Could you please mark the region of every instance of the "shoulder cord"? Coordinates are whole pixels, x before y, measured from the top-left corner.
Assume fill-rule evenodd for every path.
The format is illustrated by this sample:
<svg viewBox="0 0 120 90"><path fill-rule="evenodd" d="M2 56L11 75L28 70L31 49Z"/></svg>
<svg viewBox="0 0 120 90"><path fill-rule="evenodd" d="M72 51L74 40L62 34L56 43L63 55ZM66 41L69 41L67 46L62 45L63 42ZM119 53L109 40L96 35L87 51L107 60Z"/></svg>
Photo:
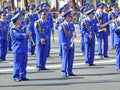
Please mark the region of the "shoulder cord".
<svg viewBox="0 0 120 90"><path fill-rule="evenodd" d="M101 25L102 21L102 20L98 18L97 14L96 17L97 23L98 21Z"/></svg>
<svg viewBox="0 0 120 90"><path fill-rule="evenodd" d="M70 30L66 31L64 24L62 26L64 32L66 36L70 36Z"/></svg>
<svg viewBox="0 0 120 90"><path fill-rule="evenodd" d="M112 20L115 19L114 14L113 16L112 12L110 12L110 17L111 15Z"/></svg>
<svg viewBox="0 0 120 90"><path fill-rule="evenodd" d="M114 22L116 26L117 27L118 27L118 23L115 19L115 22Z"/></svg>
<svg viewBox="0 0 120 90"><path fill-rule="evenodd" d="M28 21L31 22L32 22L30 19L30 17L28 13L27 15Z"/></svg>
<svg viewBox="0 0 120 90"><path fill-rule="evenodd" d="M62 23L61 22L59 17L58 20L58 24Z"/></svg>
<svg viewBox="0 0 120 90"><path fill-rule="evenodd" d="M44 29L41 27L40 22L40 21L37 22L39 33L42 34L44 33Z"/></svg>
<svg viewBox="0 0 120 90"><path fill-rule="evenodd" d="M87 26L86 19L83 23L86 29L87 28L89 30L91 30L91 26Z"/></svg>

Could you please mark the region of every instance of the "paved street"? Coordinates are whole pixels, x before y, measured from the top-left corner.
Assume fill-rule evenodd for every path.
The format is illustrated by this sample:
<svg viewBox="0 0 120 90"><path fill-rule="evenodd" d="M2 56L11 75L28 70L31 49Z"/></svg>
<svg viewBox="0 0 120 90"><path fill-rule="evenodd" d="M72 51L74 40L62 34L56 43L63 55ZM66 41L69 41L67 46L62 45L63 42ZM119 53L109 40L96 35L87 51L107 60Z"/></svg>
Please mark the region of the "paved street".
<svg viewBox="0 0 120 90"><path fill-rule="evenodd" d="M84 57L80 51L80 42L79 38L81 37L77 34L77 38L75 40L75 54L74 67L73 72L78 75L73 77L63 78L61 76L61 61L58 56L58 44L57 31L55 31L55 43L52 42L51 49L51 53L50 58L47 59L47 68L51 69L47 71L43 71L37 72L36 69L36 55L29 55L28 67L27 69L28 73L27 76L30 80L29 81L15 82L13 81L12 76L12 70L13 62L12 53L8 51L7 60L3 62L0 62L0 90L119 90L120 88L120 72L117 72L115 68L115 50L112 50L110 46L110 41L109 44L109 54L110 58L108 59L106 59L100 60L97 55L97 40L96 43L95 58L95 62L96 66L92 67L89 67L84 64ZM79 31L77 30L76 30L77 32Z"/></svg>

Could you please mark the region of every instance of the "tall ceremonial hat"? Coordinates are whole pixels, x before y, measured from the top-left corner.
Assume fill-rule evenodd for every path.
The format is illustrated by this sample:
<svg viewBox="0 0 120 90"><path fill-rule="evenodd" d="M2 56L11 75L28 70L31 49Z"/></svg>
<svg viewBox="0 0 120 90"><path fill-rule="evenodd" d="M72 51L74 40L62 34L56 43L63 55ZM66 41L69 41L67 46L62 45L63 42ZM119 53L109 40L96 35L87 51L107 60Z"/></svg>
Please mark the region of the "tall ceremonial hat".
<svg viewBox="0 0 120 90"><path fill-rule="evenodd" d="M73 12L69 10L69 11L66 12L63 16L63 17L67 17L67 16L71 17L72 16L71 12Z"/></svg>
<svg viewBox="0 0 120 90"><path fill-rule="evenodd" d="M59 13L61 13L67 10L68 6L66 4L59 9Z"/></svg>
<svg viewBox="0 0 120 90"><path fill-rule="evenodd" d="M16 13L12 18L11 21L15 21L21 18L21 12Z"/></svg>
<svg viewBox="0 0 120 90"><path fill-rule="evenodd" d="M114 7L118 7L118 3L113 3L109 6Z"/></svg>
<svg viewBox="0 0 120 90"><path fill-rule="evenodd" d="M41 2L41 7L45 6L48 7L50 6L48 2L43 2L42 4Z"/></svg>
<svg viewBox="0 0 120 90"><path fill-rule="evenodd" d="M82 9L81 7L80 12L82 12L83 13L86 9L87 7L86 6L82 6Z"/></svg>
<svg viewBox="0 0 120 90"><path fill-rule="evenodd" d="M17 9L14 13L14 15L18 13L19 11L22 15L22 11L18 9L18 11Z"/></svg>
<svg viewBox="0 0 120 90"><path fill-rule="evenodd" d="M93 8L92 8L86 12L86 15L88 15L92 13L95 13L95 9Z"/></svg>
<svg viewBox="0 0 120 90"><path fill-rule="evenodd" d="M5 16L6 15L6 11L3 9L4 10L0 11L0 15L1 15Z"/></svg>
<svg viewBox="0 0 120 90"><path fill-rule="evenodd" d="M98 3L96 7L98 8L106 6L105 5L105 4L101 2L102 3Z"/></svg>
<svg viewBox="0 0 120 90"><path fill-rule="evenodd" d="M84 3L83 6L90 6L90 3L88 2L86 3Z"/></svg>
<svg viewBox="0 0 120 90"><path fill-rule="evenodd" d="M41 8L42 6L41 2L39 5L38 3L38 7Z"/></svg>
<svg viewBox="0 0 120 90"><path fill-rule="evenodd" d="M5 8L4 6L4 10L9 11L7 10L11 10L11 7L10 6L6 6Z"/></svg>
<svg viewBox="0 0 120 90"><path fill-rule="evenodd" d="M69 4L65 4L64 7L67 9L69 9Z"/></svg>
<svg viewBox="0 0 120 90"><path fill-rule="evenodd" d="M30 9L34 9L36 7L35 4L29 4L28 7Z"/></svg>
<svg viewBox="0 0 120 90"><path fill-rule="evenodd" d="M46 9L42 9L38 11L38 14L45 13L47 13L48 10Z"/></svg>

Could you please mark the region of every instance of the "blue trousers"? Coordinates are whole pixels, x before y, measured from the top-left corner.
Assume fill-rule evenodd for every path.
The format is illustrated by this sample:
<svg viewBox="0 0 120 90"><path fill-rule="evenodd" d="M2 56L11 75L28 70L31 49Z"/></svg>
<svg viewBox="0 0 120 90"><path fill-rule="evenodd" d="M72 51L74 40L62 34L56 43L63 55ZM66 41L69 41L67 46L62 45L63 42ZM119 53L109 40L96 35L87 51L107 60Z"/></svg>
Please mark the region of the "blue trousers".
<svg viewBox="0 0 120 90"><path fill-rule="evenodd" d="M116 47L116 69L120 70L120 44L117 44Z"/></svg>
<svg viewBox="0 0 120 90"><path fill-rule="evenodd" d="M0 60L6 60L7 50L7 40L0 40Z"/></svg>
<svg viewBox="0 0 120 90"><path fill-rule="evenodd" d="M11 38L10 36L8 43L8 49L11 50L12 45Z"/></svg>
<svg viewBox="0 0 120 90"><path fill-rule="evenodd" d="M62 48L62 70L61 70L63 75L72 74L73 72L72 71L73 67L74 55L74 47L69 48L66 50L63 49L63 46Z"/></svg>
<svg viewBox="0 0 120 90"><path fill-rule="evenodd" d="M45 45L39 45L41 46L37 46L37 58L36 67L40 69L45 69L46 67L45 68L47 57L47 46Z"/></svg>
<svg viewBox="0 0 120 90"><path fill-rule="evenodd" d="M50 55L51 43L51 39L50 38L52 37L49 37L48 41L47 50L47 57L51 56Z"/></svg>
<svg viewBox="0 0 120 90"><path fill-rule="evenodd" d="M108 56L108 35L103 33L100 34L101 36L98 38L98 54L99 56ZM102 49L102 42L103 42L103 49ZM102 51L103 50L103 51Z"/></svg>
<svg viewBox="0 0 120 90"><path fill-rule="evenodd" d="M111 31L111 42L112 48L115 48L114 39L114 33L115 32Z"/></svg>
<svg viewBox="0 0 120 90"><path fill-rule="evenodd" d="M59 56L61 60L62 58L62 48L60 36L59 31L58 32L58 39L59 51Z"/></svg>
<svg viewBox="0 0 120 90"><path fill-rule="evenodd" d="M85 52L85 46L84 39L84 35L82 35L81 38L81 50L84 56Z"/></svg>
<svg viewBox="0 0 120 90"><path fill-rule="evenodd" d="M94 54L95 46L95 42L93 42L89 43L85 42L85 62L87 65L94 64Z"/></svg>
<svg viewBox="0 0 120 90"><path fill-rule="evenodd" d="M28 56L27 52L25 53L15 53L13 54L14 58L13 72L13 78L15 79L18 78L16 79L26 78L26 70L27 66Z"/></svg>

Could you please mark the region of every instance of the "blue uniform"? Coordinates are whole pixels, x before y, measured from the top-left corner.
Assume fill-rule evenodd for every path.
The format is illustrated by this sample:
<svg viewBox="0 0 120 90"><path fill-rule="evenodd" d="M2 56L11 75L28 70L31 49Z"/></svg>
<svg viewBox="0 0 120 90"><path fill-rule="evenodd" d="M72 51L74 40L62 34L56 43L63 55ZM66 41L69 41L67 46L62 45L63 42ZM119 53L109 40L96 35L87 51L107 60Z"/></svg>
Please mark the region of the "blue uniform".
<svg viewBox="0 0 120 90"><path fill-rule="evenodd" d="M97 28L96 23L94 19L90 20L90 18L88 17L84 19L81 24L81 32L84 36L85 51L85 61L86 65L93 65L94 63L94 59L95 45L95 33L97 33ZM92 37L92 39L89 38L89 35L93 36Z"/></svg>
<svg viewBox="0 0 120 90"><path fill-rule="evenodd" d="M8 39L8 49L11 50L12 43L11 42L11 38L9 34ZM6 20L8 20L9 21L9 25L10 26L10 19L11 21L12 15L13 14L6 14ZM9 27L9 29L11 28Z"/></svg>
<svg viewBox="0 0 120 90"><path fill-rule="evenodd" d="M110 33L109 29L109 25L105 26L105 28L101 29L99 29L101 25L102 25L107 22L108 22L108 14L107 13L103 13L101 14L98 12L97 14L96 12L95 19L97 23L98 31L97 37L98 39L98 54L102 59L102 56L107 57L108 57L108 36ZM103 49L102 46L102 41L104 44Z"/></svg>
<svg viewBox="0 0 120 90"><path fill-rule="evenodd" d="M84 39L84 35L82 33L81 28L81 24L82 20L83 20L87 17L81 13L79 19L79 24L77 25L79 25L78 29L81 35L81 50L84 56L85 52L85 48Z"/></svg>
<svg viewBox="0 0 120 90"><path fill-rule="evenodd" d="M68 24L65 20L62 24L61 23L59 27L60 35L61 42L62 48L62 68L61 72L62 70L62 75L66 75L69 74L67 75L73 74L72 70L73 66L74 56L74 44L72 40L72 38L74 30L74 24L72 23L71 22L68 26ZM67 49L63 49L66 47L67 47Z"/></svg>
<svg viewBox="0 0 120 90"><path fill-rule="evenodd" d="M47 51L48 48L50 35L50 24L46 19L43 23L43 21L41 18L39 19L35 22L34 27L36 35L36 40L37 54L37 59L36 66L38 70L42 70L40 69L45 70L46 69L45 64L46 66L47 55L48 51L47 53L48 49ZM43 45L41 42L42 39L46 40L45 41L45 42Z"/></svg>
<svg viewBox="0 0 120 90"><path fill-rule="evenodd" d="M24 21L25 21L27 27L27 31L33 32L32 33L32 38L35 44L36 35L35 36L34 26L34 22L38 19L38 15L35 13L28 13L25 17ZM34 54L35 52L35 45L34 46L31 40L29 40L28 44L29 52L31 52L31 54Z"/></svg>
<svg viewBox="0 0 120 90"><path fill-rule="evenodd" d="M116 19L118 16L118 12L116 11L111 11L108 16L108 21ZM112 26L110 22L109 26L111 38L111 42L112 48L113 50L115 48L114 39L114 33L111 28L113 28L110 26Z"/></svg>
<svg viewBox="0 0 120 90"><path fill-rule="evenodd" d="M6 60L7 48L7 38L8 34L9 22L6 20L0 19L0 31L1 35L0 46L0 60Z"/></svg>
<svg viewBox="0 0 120 90"><path fill-rule="evenodd" d="M114 33L114 41L116 49L116 69L119 70L120 70L120 21L119 20L115 20L112 24L112 29Z"/></svg>
<svg viewBox="0 0 120 90"><path fill-rule="evenodd" d="M28 36L25 32L25 31L21 29L21 28L14 25L12 25L10 32L11 32L12 44L12 48L14 60L13 73L13 79L25 79L26 77L26 70L28 58L27 52L28 52L27 42Z"/></svg>
<svg viewBox="0 0 120 90"><path fill-rule="evenodd" d="M55 34L54 33L53 26L54 28L53 23L52 13L48 12L47 13L46 19L47 17L47 19L50 23L50 33ZM47 57L51 56L50 55L51 44L50 43L51 34L50 35L48 44L48 48L47 51L48 49Z"/></svg>
<svg viewBox="0 0 120 90"><path fill-rule="evenodd" d="M61 60L62 58L62 49L61 43L60 39L61 41L60 36L58 28L59 28L59 26L63 21L64 23L64 16L63 18L61 14L56 21L55 27L57 31L58 29L58 40L59 38L58 42L59 46L59 55Z"/></svg>

